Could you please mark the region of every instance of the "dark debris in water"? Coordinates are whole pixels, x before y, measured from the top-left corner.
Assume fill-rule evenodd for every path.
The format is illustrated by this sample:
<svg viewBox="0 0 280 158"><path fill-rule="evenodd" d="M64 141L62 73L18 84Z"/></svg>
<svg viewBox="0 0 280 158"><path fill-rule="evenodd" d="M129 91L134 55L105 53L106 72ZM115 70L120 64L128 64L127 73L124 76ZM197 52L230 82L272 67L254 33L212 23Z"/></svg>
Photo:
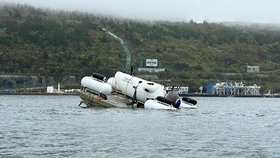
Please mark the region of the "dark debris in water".
<svg viewBox="0 0 280 158"><path fill-rule="evenodd" d="M263 114L255 114L256 116L261 117L266 116Z"/></svg>

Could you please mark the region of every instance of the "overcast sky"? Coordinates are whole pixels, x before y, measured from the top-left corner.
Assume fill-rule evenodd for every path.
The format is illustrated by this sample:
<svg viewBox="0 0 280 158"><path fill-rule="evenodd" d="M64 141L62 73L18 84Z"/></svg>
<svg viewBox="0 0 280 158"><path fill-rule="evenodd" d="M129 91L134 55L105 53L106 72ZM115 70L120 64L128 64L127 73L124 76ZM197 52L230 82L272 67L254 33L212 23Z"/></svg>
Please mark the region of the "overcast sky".
<svg viewBox="0 0 280 158"><path fill-rule="evenodd" d="M71 10L95 13L133 19L156 20L181 21L189 21L192 19L197 22L201 22L205 20L211 22L242 22L265 23L280 23L280 0L0 0L0 1L13 2L32 5L38 7L63 10Z"/></svg>

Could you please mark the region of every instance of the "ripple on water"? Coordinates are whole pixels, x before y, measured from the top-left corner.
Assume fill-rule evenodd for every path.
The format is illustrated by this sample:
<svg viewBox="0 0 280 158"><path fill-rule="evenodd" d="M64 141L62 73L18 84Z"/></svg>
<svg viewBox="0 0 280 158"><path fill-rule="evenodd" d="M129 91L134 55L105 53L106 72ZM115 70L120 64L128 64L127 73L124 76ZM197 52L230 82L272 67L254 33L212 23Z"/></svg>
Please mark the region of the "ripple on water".
<svg viewBox="0 0 280 158"><path fill-rule="evenodd" d="M199 104L199 108L190 110L184 109L174 111L135 109L121 109L115 108L111 109L93 108L88 108L84 109L77 106L81 100L76 96L1 96L0 123L0 157L119 157L238 157L280 157L279 148L280 150L279 136L278 134L280 129L279 120L280 119L279 112L280 111L279 100L272 99L236 98L197 98Z"/></svg>

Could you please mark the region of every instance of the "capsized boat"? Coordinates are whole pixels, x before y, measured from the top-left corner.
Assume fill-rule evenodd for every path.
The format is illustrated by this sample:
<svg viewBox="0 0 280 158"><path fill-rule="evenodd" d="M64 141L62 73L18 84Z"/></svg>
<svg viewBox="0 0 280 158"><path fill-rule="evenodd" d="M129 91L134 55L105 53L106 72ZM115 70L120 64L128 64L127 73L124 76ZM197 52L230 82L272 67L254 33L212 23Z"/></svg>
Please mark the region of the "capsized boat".
<svg viewBox="0 0 280 158"><path fill-rule="evenodd" d="M117 71L115 76L108 79L104 76L98 73L94 73L90 76L85 76L81 81L81 88L78 92L81 99L82 99L81 103L84 103L86 107L109 107L132 108L160 109L170 109L170 110L186 108L194 109L197 108L197 101L193 99L186 97L180 98L178 94L167 88L163 85L136 77L123 72Z"/></svg>

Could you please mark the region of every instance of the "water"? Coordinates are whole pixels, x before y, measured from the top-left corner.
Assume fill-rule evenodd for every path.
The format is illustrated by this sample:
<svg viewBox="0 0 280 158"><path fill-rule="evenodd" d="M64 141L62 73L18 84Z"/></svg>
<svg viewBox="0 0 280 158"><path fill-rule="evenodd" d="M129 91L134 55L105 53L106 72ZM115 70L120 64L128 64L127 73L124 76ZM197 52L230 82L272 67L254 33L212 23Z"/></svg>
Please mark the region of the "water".
<svg viewBox="0 0 280 158"><path fill-rule="evenodd" d="M196 98L199 104L199 108L191 110L183 109L175 111L160 110L130 109L121 109L115 108L111 109L81 108L77 106L80 101L79 96L21 96L14 95L10 96L0 96L0 157L24 157L28 158L39 157L145 157L196 157L200 158L211 157L225 157L242 158L259 157L263 158L280 157L280 137L279 133L280 129L280 99L274 98Z"/></svg>

